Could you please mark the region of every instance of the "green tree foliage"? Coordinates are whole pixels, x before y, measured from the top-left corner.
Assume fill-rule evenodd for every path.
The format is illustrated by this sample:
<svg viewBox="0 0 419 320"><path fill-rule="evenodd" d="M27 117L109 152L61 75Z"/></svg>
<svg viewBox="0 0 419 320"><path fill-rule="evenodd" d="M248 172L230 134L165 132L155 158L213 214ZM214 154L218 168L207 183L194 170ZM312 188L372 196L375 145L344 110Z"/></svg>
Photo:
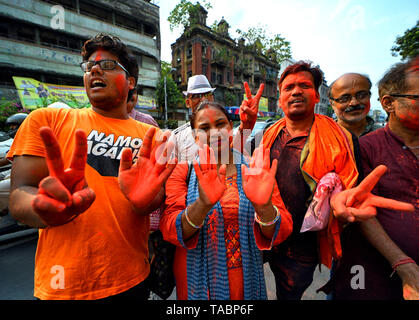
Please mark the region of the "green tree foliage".
<svg viewBox="0 0 419 320"><path fill-rule="evenodd" d="M229 91L226 90L224 93L224 97L225 105L228 106L234 106L236 102L236 96Z"/></svg>
<svg viewBox="0 0 419 320"><path fill-rule="evenodd" d="M161 112L164 112L165 100L164 80L166 77L167 106L169 110L175 108L184 104L184 99L182 94L177 87L175 82L170 75L171 67L170 63L161 60L161 69L160 78L156 90L155 94L156 100L160 108Z"/></svg>
<svg viewBox="0 0 419 320"><path fill-rule="evenodd" d="M396 37L395 45L391 49L392 56L397 57L399 54L403 60L405 60L419 55L419 19L415 26L410 29L406 30L403 36Z"/></svg>
<svg viewBox="0 0 419 320"><path fill-rule="evenodd" d="M161 77L167 76L170 75L171 69L172 68L170 63L165 61L161 61Z"/></svg>
<svg viewBox="0 0 419 320"><path fill-rule="evenodd" d="M243 31L239 29L236 30L237 34L246 41L246 45L254 49L258 52L273 59L278 63L280 63L285 59L291 59L291 51L290 42L283 37L279 34L273 35L273 36L266 34L267 26L258 25L257 27L249 27L248 31Z"/></svg>
<svg viewBox="0 0 419 320"><path fill-rule="evenodd" d="M198 22L193 20L197 16L196 14L201 6L199 2L193 3L190 1L185 0L181 0L170 13L168 18L170 30L172 31L178 28L182 27L186 28ZM203 0L202 5L206 10L212 8L211 4L205 0Z"/></svg>
<svg viewBox="0 0 419 320"><path fill-rule="evenodd" d="M30 110L27 109L22 106L21 103L15 100L11 101L7 100L3 97L0 102L0 130L5 130L5 123L8 117L9 117L17 113L30 113Z"/></svg>
<svg viewBox="0 0 419 320"><path fill-rule="evenodd" d="M182 94L178 89L176 84L172 78L168 76L166 76L166 82L167 102L168 108L173 108L183 103L184 100ZM158 83L156 90L156 98L158 105L164 107L165 102L164 81L165 77L161 77Z"/></svg>

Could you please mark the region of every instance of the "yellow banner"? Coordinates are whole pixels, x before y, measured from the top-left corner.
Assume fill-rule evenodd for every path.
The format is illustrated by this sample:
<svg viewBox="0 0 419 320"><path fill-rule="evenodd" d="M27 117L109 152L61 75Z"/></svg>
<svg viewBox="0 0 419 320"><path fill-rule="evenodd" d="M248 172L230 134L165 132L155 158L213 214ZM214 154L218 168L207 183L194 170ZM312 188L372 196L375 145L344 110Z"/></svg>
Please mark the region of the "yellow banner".
<svg viewBox="0 0 419 320"><path fill-rule="evenodd" d="M18 92L22 105L26 108L33 109L48 105L53 102L60 101L65 103L74 108L86 107L90 105L84 87L59 85L44 83L31 78L17 77L13 77L14 82Z"/></svg>
<svg viewBox="0 0 419 320"><path fill-rule="evenodd" d="M135 108L146 109L156 109L156 103L155 99L150 98L145 96L138 95L137 106L136 104Z"/></svg>
<svg viewBox="0 0 419 320"><path fill-rule="evenodd" d="M268 106L268 99L263 97L261 97L259 103L259 112L267 112L269 111ZM246 94L243 94L243 99L246 100L247 100L247 98Z"/></svg>
<svg viewBox="0 0 419 320"><path fill-rule="evenodd" d="M45 106L57 101L64 102L73 108L90 107L90 103L84 87L75 86L59 85L44 83L31 78L17 77L13 77L14 82L17 89L23 107L30 109L33 109ZM144 96L138 95L138 101L135 108L150 109L156 109L156 103L154 99Z"/></svg>

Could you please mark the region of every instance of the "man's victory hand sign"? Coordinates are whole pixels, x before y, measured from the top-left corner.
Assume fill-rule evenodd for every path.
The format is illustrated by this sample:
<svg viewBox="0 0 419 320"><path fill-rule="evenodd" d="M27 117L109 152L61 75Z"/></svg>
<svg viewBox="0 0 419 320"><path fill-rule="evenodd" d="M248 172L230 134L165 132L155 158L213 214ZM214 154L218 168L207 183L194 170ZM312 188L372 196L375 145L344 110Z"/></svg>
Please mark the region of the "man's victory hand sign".
<svg viewBox="0 0 419 320"><path fill-rule="evenodd" d="M70 221L88 209L95 199L95 194L93 190L88 187L85 178L85 168L87 156L87 141L86 134L81 130L77 130L75 136L76 142L69 169L64 169L63 162L59 145L50 127L41 127L40 134L44 144L46 152L46 160L50 175L41 180L39 184L38 193L35 197L32 203L33 209L47 226L55 226L62 225Z"/></svg>

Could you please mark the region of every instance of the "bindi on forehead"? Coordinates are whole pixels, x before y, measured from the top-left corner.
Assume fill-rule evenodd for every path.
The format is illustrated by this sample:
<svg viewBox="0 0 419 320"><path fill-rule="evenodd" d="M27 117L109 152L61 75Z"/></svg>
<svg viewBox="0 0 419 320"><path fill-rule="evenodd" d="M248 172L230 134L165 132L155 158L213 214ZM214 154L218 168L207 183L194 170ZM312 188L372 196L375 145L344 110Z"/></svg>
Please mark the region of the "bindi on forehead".
<svg viewBox="0 0 419 320"><path fill-rule="evenodd" d="M96 56L94 60L97 61L102 60L102 49L100 49L96 51Z"/></svg>

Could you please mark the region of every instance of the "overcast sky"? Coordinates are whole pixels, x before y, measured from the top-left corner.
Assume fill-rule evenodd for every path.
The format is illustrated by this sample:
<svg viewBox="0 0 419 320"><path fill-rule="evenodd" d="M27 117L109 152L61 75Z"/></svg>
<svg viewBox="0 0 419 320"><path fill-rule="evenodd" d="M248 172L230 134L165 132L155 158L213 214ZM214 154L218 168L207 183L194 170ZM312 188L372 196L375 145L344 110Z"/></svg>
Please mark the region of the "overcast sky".
<svg viewBox="0 0 419 320"><path fill-rule="evenodd" d="M392 57L390 50L397 36L403 35L406 30L412 28L419 18L419 0L369 0L365 1L357 0L322 1L302 0L285 1L281 0L261 0L257 1L243 0L209 0L213 8L208 10L207 26L210 26L215 20L219 21L223 17L230 25L230 36L236 37L235 29L246 31L249 27L265 26L268 34L280 34L291 43L292 56L293 60L310 60L319 65L325 74L328 84L344 73L349 72L357 72L369 75L373 83L371 104L373 108L381 108L377 98L377 83L387 69L393 64L400 61L399 57ZM171 51L170 46L181 35L182 29L170 31L167 17L180 0L160 0L155 2L160 8L162 60L171 62Z"/></svg>

